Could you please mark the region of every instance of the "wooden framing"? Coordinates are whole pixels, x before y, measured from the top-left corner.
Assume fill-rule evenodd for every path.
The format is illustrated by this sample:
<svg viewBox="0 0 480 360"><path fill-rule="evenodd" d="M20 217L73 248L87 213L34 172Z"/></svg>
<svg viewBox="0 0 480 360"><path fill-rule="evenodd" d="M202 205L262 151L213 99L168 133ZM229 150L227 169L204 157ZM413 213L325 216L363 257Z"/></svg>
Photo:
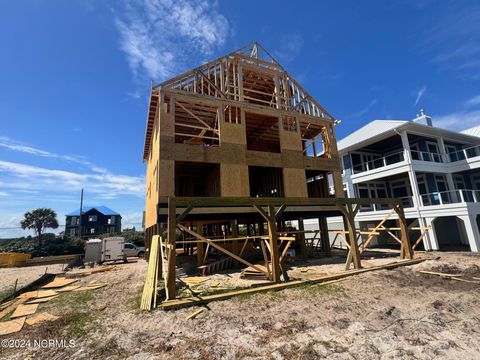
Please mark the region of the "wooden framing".
<svg viewBox="0 0 480 360"><path fill-rule="evenodd" d="M352 262L356 270L361 268L361 255L370 240L394 213L402 214L403 209L399 200L393 199L367 199L321 198L314 199L302 198L232 198L212 197L203 198L169 197L162 200L166 207L160 205L159 212L160 220L168 224L168 237L166 241L167 255L166 278L167 300L176 298L175 249L176 245L177 229L193 237L195 241L185 240L178 243L190 243L201 242L227 256L231 257L239 263L252 268L266 275L274 284L283 281L288 281L288 275L283 262L291 243L298 239L303 241L305 231L300 229L285 237L276 224L283 219L300 219L312 217L321 218L324 213L343 214L349 229L343 232L347 237L346 243L349 250L347 258L347 271ZM268 235L231 236L221 239L212 239L205 235L200 234L202 227L197 227L197 232L184 225L202 219L207 222L211 218L217 221L234 216L238 217L239 213L248 218L266 222L268 230ZM359 245L355 225L355 217L361 206L375 203L391 205L392 209L385 218L372 232L359 232L370 236ZM248 242L255 239L259 240L266 266L267 271L245 259L243 255ZM413 250L404 230L401 236L401 259L413 259ZM219 243L228 241L239 244L243 242L242 247L238 246L232 247L233 251L227 249ZM405 217L399 216L399 230L406 229Z"/></svg>
<svg viewBox="0 0 480 360"><path fill-rule="evenodd" d="M331 216L343 216L346 226L346 241L349 247L347 266L361 267L361 252L368 242L359 248L355 219L361 205L378 203L390 205L398 218L402 245L402 258L412 258L413 250L406 238L407 229L401 205L396 199L345 199L334 126L339 122L316 100L258 43L253 43L157 85L152 86L148 108L143 159L147 163L145 224L147 249L153 236L160 235L158 274L164 277L167 300L176 299L176 257L180 246L190 255L196 254L198 266L203 268L220 260L213 258L212 253L232 258L228 263L252 268L265 274L272 283L288 282L286 254L293 245L304 259L319 247L327 256L330 252L326 217ZM315 249L309 249L305 241L304 219L318 219L320 243ZM266 270L246 259L253 248L263 256ZM298 230L287 229L286 221L298 221ZM330 193L328 179L332 179L334 193ZM239 226L246 231L247 236L239 235Z"/></svg>

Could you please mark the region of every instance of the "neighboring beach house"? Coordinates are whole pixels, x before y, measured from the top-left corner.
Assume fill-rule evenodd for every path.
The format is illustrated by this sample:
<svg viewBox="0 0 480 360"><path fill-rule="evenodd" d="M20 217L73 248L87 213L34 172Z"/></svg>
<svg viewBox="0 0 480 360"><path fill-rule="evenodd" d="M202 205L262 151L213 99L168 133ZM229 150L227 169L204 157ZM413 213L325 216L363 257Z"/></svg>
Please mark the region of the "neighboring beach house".
<svg viewBox="0 0 480 360"><path fill-rule="evenodd" d="M121 232L121 215L106 206L85 206L82 211L82 215L80 220L80 209L66 215L65 232L66 236L74 237L75 236L80 236L80 225L82 229L81 235L90 237L102 234L116 234Z"/></svg>
<svg viewBox="0 0 480 360"><path fill-rule="evenodd" d="M422 109L420 113L413 121L387 120L375 120L338 142L339 155L342 157L344 190L349 197L374 198L392 197L401 199L405 209L405 214L410 225L418 227L433 226L423 239L423 245L426 250L435 250L456 247L478 252L480 248L480 139L480 128L476 127L461 133L434 127L430 117ZM364 229L372 228L383 218L388 211L380 206L364 206L357 217L358 227ZM387 244L392 239L384 232L377 236L376 244ZM344 228L341 218L330 218L328 227ZM410 231L412 243L418 236L418 232ZM390 220L385 225L395 227L395 220Z"/></svg>

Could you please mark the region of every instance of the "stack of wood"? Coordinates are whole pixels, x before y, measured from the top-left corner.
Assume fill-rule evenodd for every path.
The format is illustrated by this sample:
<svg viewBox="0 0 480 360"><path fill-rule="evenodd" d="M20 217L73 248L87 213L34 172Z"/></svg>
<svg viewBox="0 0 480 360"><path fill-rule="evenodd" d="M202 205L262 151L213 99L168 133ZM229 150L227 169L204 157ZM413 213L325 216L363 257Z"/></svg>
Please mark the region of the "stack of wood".
<svg viewBox="0 0 480 360"><path fill-rule="evenodd" d="M244 269L243 269L241 273L242 278L258 280L268 280L268 276L264 273L252 267L248 267ZM264 265L259 264L255 264L255 266L263 270L268 273L268 268Z"/></svg>
<svg viewBox="0 0 480 360"><path fill-rule="evenodd" d="M145 310L150 310L156 307L157 295L158 275L159 265L159 261L163 260L163 247L162 250L162 257L159 256L160 248L162 245L160 242L160 237L156 235L152 237L150 248L149 259L146 277L143 290L140 309Z"/></svg>

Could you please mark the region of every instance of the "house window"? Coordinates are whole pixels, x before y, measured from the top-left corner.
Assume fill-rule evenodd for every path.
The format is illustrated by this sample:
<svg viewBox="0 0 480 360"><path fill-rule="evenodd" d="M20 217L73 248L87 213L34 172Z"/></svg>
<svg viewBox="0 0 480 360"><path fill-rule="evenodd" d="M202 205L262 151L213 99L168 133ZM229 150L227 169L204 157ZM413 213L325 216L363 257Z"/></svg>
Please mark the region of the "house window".
<svg viewBox="0 0 480 360"><path fill-rule="evenodd" d="M112 225L115 224L115 216L110 216L112 217L108 218L107 223L108 225Z"/></svg>
<svg viewBox="0 0 480 360"><path fill-rule="evenodd" d="M71 220L71 225L76 225L77 223L77 218L76 217L72 217Z"/></svg>
<svg viewBox="0 0 480 360"><path fill-rule="evenodd" d="M75 229L70 229L70 236L75 236L76 234L76 233Z"/></svg>
<svg viewBox="0 0 480 360"><path fill-rule="evenodd" d="M88 217L88 221L91 222L96 222L97 220L97 216L95 215L91 215Z"/></svg>
<svg viewBox="0 0 480 360"><path fill-rule="evenodd" d="M90 230L90 234L94 234L95 232L95 228L91 228Z"/></svg>

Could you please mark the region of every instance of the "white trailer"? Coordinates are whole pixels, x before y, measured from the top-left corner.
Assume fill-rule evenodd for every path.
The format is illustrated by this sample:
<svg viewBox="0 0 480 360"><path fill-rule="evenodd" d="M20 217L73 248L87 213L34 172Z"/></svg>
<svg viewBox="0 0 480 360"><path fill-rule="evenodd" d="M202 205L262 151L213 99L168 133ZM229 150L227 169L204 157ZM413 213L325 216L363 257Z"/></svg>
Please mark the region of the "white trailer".
<svg viewBox="0 0 480 360"><path fill-rule="evenodd" d="M85 262L93 262L100 263L114 261L126 261L126 256L124 250L125 241L123 237L108 237L110 238L98 239L91 239L86 242L85 253Z"/></svg>

